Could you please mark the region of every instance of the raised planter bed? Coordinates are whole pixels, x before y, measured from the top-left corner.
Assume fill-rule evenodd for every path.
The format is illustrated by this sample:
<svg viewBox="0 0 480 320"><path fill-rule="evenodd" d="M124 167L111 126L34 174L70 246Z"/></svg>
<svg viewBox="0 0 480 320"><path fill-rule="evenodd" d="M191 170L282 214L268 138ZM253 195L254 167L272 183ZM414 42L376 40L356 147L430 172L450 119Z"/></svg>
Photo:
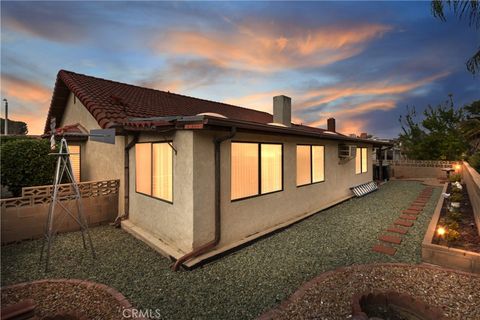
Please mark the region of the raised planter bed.
<svg viewBox="0 0 480 320"><path fill-rule="evenodd" d="M428 227L426 234L422 243L422 260L425 262L474 273L480 273L480 253L469 250L473 249L476 250L476 239L470 240L474 243L468 243L468 238L472 234L466 229L470 228L475 231L475 226L472 227L468 222L463 223L459 223L461 236L468 235L467 239L447 244L444 240L439 239L436 235L436 231L440 218L446 216L446 204L443 197L440 197L438 201L431 221ZM463 210L465 215L472 214L472 221L474 221L472 207L465 206ZM448 184L445 184L442 193L447 192ZM468 195L464 201L469 201ZM470 208L470 213L466 211ZM461 248L471 249L467 250Z"/></svg>

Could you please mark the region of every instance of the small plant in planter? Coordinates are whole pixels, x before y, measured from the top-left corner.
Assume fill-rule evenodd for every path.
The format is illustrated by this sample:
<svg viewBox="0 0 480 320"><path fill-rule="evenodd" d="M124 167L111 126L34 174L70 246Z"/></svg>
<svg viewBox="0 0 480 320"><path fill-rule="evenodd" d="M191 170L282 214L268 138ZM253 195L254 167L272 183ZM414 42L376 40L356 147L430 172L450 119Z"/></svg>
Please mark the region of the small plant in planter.
<svg viewBox="0 0 480 320"><path fill-rule="evenodd" d="M447 233L446 234L445 239L447 242L448 243L454 242L460 238L460 234L457 230L453 229L449 229Z"/></svg>
<svg viewBox="0 0 480 320"><path fill-rule="evenodd" d="M461 181L461 175L459 174L454 174L449 177L449 181L452 183L459 182Z"/></svg>
<svg viewBox="0 0 480 320"><path fill-rule="evenodd" d="M462 217L462 213L458 211L451 211L447 213L447 219L451 220L449 221L453 221L457 222L460 221Z"/></svg>
<svg viewBox="0 0 480 320"><path fill-rule="evenodd" d="M451 207L456 208L460 208L460 204L463 199L463 195L461 193L455 192L457 193L454 193L449 197L450 201Z"/></svg>

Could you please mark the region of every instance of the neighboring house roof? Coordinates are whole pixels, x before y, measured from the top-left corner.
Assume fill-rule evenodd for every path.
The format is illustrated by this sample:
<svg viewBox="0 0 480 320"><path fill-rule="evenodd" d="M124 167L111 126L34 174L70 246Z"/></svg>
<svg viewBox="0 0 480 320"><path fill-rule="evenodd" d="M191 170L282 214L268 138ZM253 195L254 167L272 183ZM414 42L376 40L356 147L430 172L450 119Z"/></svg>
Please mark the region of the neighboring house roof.
<svg viewBox="0 0 480 320"><path fill-rule="evenodd" d="M113 81L75 73L70 71L60 70L58 74L45 128L45 133L49 132L49 125L51 116L61 120L69 96L70 90L78 98L94 117L102 128L110 127L115 123L122 124L128 121L128 118L175 116L194 116L201 113L212 112L221 114L230 119L263 123L268 123L273 121L272 115L268 113L217 102L190 97L172 93Z"/></svg>
<svg viewBox="0 0 480 320"><path fill-rule="evenodd" d="M154 128L170 126L180 128L179 123L186 129L194 129L203 128L203 125L214 126L233 126L240 128L283 134L289 134L349 141L356 141L384 145L389 143L348 137L342 134L329 132L324 129L295 124L290 127L283 127L272 125L273 116L268 113L242 107L187 96L108 80L76 73L64 70L59 70L44 131L48 133L50 129L49 124L52 117L58 119L62 118L71 92L81 101L102 128L119 127L129 130L148 130ZM226 118L218 117L223 114Z"/></svg>

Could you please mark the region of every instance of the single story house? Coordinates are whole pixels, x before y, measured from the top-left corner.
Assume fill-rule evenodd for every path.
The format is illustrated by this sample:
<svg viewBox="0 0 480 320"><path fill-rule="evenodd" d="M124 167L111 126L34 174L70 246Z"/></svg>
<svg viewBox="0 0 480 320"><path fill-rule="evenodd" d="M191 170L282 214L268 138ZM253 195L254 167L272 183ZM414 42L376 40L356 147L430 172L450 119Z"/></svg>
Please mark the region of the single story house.
<svg viewBox="0 0 480 320"><path fill-rule="evenodd" d="M176 268L182 264L191 266L203 260L295 222L353 196L349 188L372 181L372 151L374 147L389 145L384 142L350 137L336 132L334 119L328 119L327 130L291 123L291 98L284 96L273 97L273 114L231 105L122 83L62 70L58 74L45 127L46 135L50 130L50 121L54 116L58 127L76 123L87 129L115 128L115 146L77 138L72 143L76 149L80 180L120 179L119 215L122 228L145 242L163 254L176 260Z"/></svg>

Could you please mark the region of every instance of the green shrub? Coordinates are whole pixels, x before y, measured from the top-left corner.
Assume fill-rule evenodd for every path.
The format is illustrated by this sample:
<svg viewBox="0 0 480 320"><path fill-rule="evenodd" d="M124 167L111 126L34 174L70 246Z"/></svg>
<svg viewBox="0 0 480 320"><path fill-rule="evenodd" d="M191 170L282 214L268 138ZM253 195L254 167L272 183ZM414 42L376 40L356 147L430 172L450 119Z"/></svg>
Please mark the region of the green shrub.
<svg viewBox="0 0 480 320"><path fill-rule="evenodd" d="M451 193L455 194L456 193L462 193L462 190L456 187L457 186L452 186L452 188Z"/></svg>
<svg viewBox="0 0 480 320"><path fill-rule="evenodd" d="M448 231L449 230L457 230L459 229L459 225L458 222L451 220L446 220L444 224Z"/></svg>
<svg viewBox="0 0 480 320"><path fill-rule="evenodd" d="M453 202L461 202L463 199L463 195L460 193L453 193L450 197L450 201Z"/></svg>
<svg viewBox="0 0 480 320"><path fill-rule="evenodd" d="M447 213L447 217L449 221L456 222L460 221L462 217L462 213L457 211L453 211L455 212L449 212Z"/></svg>
<svg viewBox="0 0 480 320"><path fill-rule="evenodd" d="M460 182L461 180L461 174L452 174L453 175L450 175L449 180L451 183L458 182L456 181Z"/></svg>
<svg viewBox="0 0 480 320"><path fill-rule="evenodd" d="M446 235L445 240L449 243L453 242L459 239L460 238L460 234L457 230L451 229L446 233Z"/></svg>
<svg viewBox="0 0 480 320"><path fill-rule="evenodd" d="M22 187L52 184L53 179L56 157L48 155L50 152L50 143L48 140L30 139L13 139L0 144L0 150L1 158L0 165L1 181L2 185L8 186L9 190L16 196L20 196Z"/></svg>
<svg viewBox="0 0 480 320"><path fill-rule="evenodd" d="M480 173L480 151L472 155L468 158L468 162L470 165L472 167Z"/></svg>

